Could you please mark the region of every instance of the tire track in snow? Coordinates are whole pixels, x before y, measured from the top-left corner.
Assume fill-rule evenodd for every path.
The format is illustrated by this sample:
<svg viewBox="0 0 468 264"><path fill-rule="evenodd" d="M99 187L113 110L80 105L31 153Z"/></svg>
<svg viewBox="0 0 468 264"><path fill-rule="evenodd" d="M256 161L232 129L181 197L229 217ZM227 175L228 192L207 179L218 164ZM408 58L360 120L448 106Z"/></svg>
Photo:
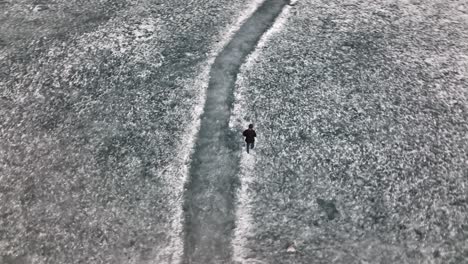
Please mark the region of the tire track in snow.
<svg viewBox="0 0 468 264"><path fill-rule="evenodd" d="M200 128L196 142L190 168L184 205L185 219L184 263L230 263L232 252L231 240L235 221L234 199L238 181L237 176L239 169L240 150L237 139L239 135L229 127L235 81L241 65L249 53L253 51L261 37L271 26L286 4L287 0L266 0L242 26L215 59L210 72L210 78L205 101L204 111L201 117Z"/></svg>

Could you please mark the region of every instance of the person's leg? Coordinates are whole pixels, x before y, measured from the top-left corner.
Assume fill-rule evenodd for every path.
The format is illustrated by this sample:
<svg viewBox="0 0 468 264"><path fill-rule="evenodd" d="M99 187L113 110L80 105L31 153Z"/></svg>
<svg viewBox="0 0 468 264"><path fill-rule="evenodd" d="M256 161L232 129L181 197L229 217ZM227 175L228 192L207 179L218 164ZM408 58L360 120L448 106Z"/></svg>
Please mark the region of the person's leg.
<svg viewBox="0 0 468 264"><path fill-rule="evenodd" d="M254 149L254 141L253 143L252 141L251 146L251 147L249 148Z"/></svg>
<svg viewBox="0 0 468 264"><path fill-rule="evenodd" d="M246 148L248 154L249 152L249 144L251 144L246 142Z"/></svg>

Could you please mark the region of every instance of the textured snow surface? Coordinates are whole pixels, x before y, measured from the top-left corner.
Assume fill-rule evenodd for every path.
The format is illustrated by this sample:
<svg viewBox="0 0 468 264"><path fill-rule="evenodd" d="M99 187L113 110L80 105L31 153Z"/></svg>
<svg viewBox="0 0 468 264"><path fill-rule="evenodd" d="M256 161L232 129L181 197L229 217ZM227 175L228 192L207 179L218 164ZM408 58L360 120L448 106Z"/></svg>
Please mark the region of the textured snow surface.
<svg viewBox="0 0 468 264"><path fill-rule="evenodd" d="M310 1L300 1L290 9L291 14L282 30L272 36L240 75L245 107L242 118L254 123L260 139L256 147L254 171L245 196L252 200L249 205L251 215L249 231L242 239L250 258L267 263L468 263L468 199L467 195L468 155L467 71L468 31L464 1L377 1ZM295 250L288 250L292 244Z"/></svg>
<svg viewBox="0 0 468 264"><path fill-rule="evenodd" d="M229 126L229 122L231 115L231 106L237 72L247 56L255 49L260 38L274 23L286 4L283 0L269 0L264 2L246 22L242 25L229 42L218 55L211 69L209 84L207 91L204 112L201 117L200 128L191 162L190 177L188 182L184 207L186 214L186 229L184 263L226 263L232 260L232 234L235 222L235 192L238 186L238 180L240 149L236 142L239 138L239 134L234 132Z"/></svg>
<svg viewBox="0 0 468 264"><path fill-rule="evenodd" d="M257 263L258 260L252 259L252 254L247 247L247 237L251 236L252 232L252 218L251 214L253 209L251 203L250 193L248 189L250 184L254 179L255 154L256 150L254 149L250 151L250 155L245 152L245 143L243 140L239 143L243 145L243 155L241 155L239 176L238 176L241 186L238 190L237 196L236 227L233 242L233 260L242 263ZM236 83L235 98L230 122L230 126L240 133L247 128L248 125L254 121L244 119L245 115L245 110L249 104L245 101L248 97L245 93L247 89L242 75L238 75ZM263 35L258 43L255 51L246 58L246 62L242 65L240 71L244 71L252 67L259 58L259 50L263 49L270 38L277 32L283 29L284 24L289 15L290 8L286 6L276 20L272 27ZM261 138L256 138L256 144L261 144Z"/></svg>
<svg viewBox="0 0 468 264"><path fill-rule="evenodd" d="M31 1L1 2L0 61L0 209L0 263L178 263L182 250L182 217L183 189L194 136L203 104L209 66L226 36L235 27L240 14L247 8L251 1L156 1L97 1L79 2L41 1L39 9Z"/></svg>
<svg viewBox="0 0 468 264"><path fill-rule="evenodd" d="M339 1L300 0L294 3L263 39L243 68L237 84L236 102L230 126L239 131L252 121L256 126L258 140L252 156L242 152L237 209L237 226L233 243L235 261L246 263L468 263L468 80L468 4L463 0L445 1L439 0ZM179 263L182 252L183 195L194 137L198 130L210 68L215 56L260 2L247 0L129 0L60 1L0 0L0 263Z"/></svg>

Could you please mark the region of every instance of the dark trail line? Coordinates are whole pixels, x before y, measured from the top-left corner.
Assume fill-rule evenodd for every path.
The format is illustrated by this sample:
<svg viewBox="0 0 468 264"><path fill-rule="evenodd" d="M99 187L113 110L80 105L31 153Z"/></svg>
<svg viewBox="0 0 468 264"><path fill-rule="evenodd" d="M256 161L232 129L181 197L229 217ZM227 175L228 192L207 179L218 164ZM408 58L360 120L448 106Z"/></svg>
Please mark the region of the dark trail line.
<svg viewBox="0 0 468 264"><path fill-rule="evenodd" d="M230 117L235 83L238 71L246 56L254 50L261 37L272 25L286 4L288 0L266 0L242 26L216 58L210 72L210 78L204 110L201 120L201 124L192 159L189 181L187 185L184 208L185 214L185 230L184 263L206 264L211 263L230 263L232 250L231 241L235 220L235 191L238 180L236 176L239 168L240 149L238 144L240 135L235 134L230 130L228 125Z"/></svg>

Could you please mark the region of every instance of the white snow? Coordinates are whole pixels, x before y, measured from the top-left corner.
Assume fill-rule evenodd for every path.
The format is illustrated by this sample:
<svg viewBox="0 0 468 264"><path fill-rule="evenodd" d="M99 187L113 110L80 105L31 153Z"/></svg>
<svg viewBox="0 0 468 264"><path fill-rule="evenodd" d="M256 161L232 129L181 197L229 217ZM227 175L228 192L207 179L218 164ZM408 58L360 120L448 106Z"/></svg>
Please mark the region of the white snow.
<svg viewBox="0 0 468 264"><path fill-rule="evenodd" d="M290 14L291 7L289 6L285 6L281 14L280 14L275 22L271 28L263 35L258 44L257 47L254 52L250 55L248 57L246 60L245 64L241 67L241 72L244 70L242 70L245 66L245 70L252 67L258 59L262 52L261 51L265 46L269 44L273 44L273 43L269 41L273 36L275 34L280 31L284 28L288 18ZM238 78L240 77L239 75Z"/></svg>
<svg viewBox="0 0 468 264"><path fill-rule="evenodd" d="M232 242L233 248L234 249L233 260L239 262L244 263L245 260L251 252L245 247L247 241L247 237L251 234L251 224L252 220L251 213L252 208L251 207L248 189L253 179L253 171L255 164L255 155L251 150L251 154L247 154L244 150L243 152L239 173L241 184L237 194L237 202L238 200L236 215L236 228L234 234L234 238Z"/></svg>
<svg viewBox="0 0 468 264"><path fill-rule="evenodd" d="M235 23L229 26L227 30L222 35L215 38L211 43L217 43L213 48L209 55L209 59L202 64L199 71L198 76L195 80L187 80L184 85L194 87L199 90L198 97L193 99L197 102L195 109L193 109L191 118L192 122L183 135L184 140L173 153L178 153L179 159L168 168L165 172L169 177L174 177L172 189L181 191L180 198L181 203L183 203L183 196L184 188L189 176L189 168L195 140L200 127L200 118L203 112L203 108L206 100L206 91L208 87L209 79L209 74L216 57L220 53L224 46L228 44L234 34L238 31L241 26L255 11L263 1L261 0L256 0L251 2ZM161 251L160 256L173 255L171 263L181 263L183 254L184 238L183 225L184 215L181 205L177 210L172 219L172 228L173 232L172 243L165 249Z"/></svg>
<svg viewBox="0 0 468 264"><path fill-rule="evenodd" d="M289 5L292 6L296 5L298 1L299 0L290 0Z"/></svg>
<svg viewBox="0 0 468 264"><path fill-rule="evenodd" d="M237 194L236 228L234 232L233 245L233 260L239 263L263 263L259 260L256 260L250 257L251 253L247 246L247 239L252 233L251 201L249 191L249 184L254 180L254 168L256 159L255 150L250 152L252 153L248 155L243 147L243 154L241 157L239 175L241 186ZM241 73L255 66L255 61L257 61L262 52L262 48L271 43L271 39L275 33L283 29L290 13L291 6L285 6L285 7L273 25L261 38L254 52L247 57L246 61L242 66L237 78L235 96L235 101L229 125L233 129L242 130L248 123L255 123L256 120L245 120L243 111L246 103L243 95L247 86ZM259 141L257 138L256 143L258 148ZM261 135L258 136L261 140Z"/></svg>

